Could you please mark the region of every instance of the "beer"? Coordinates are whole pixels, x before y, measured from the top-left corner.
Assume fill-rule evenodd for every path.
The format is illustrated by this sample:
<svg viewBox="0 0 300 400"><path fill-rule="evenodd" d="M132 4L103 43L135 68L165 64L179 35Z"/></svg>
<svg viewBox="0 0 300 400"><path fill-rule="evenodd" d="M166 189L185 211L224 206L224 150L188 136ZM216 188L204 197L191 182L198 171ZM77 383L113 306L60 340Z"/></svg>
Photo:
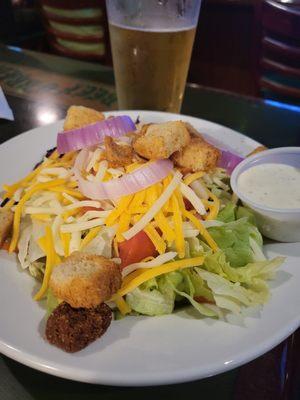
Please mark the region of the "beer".
<svg viewBox="0 0 300 400"><path fill-rule="evenodd" d="M128 27L114 24L110 22L109 26L118 99L119 109L145 109L176 112L180 111L195 33L195 26L179 29L145 30L135 27Z"/></svg>

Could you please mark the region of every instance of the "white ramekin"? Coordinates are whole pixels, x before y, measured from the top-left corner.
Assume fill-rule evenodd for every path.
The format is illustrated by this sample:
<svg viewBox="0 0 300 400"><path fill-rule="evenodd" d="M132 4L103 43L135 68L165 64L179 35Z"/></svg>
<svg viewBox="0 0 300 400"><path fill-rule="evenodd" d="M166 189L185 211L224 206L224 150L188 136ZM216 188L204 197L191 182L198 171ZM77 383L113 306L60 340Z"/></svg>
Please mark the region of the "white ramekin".
<svg viewBox="0 0 300 400"><path fill-rule="evenodd" d="M261 152L247 158L240 163L234 170L231 176L231 185L232 189L241 200L243 204L254 212L259 229L264 236L282 242L300 242L300 208L293 209L283 208L275 208L269 207L256 203L249 199L238 189L238 179L241 173L256 165L268 163L279 163L293 166L300 169L300 147L285 147L283 148L277 148Z"/></svg>

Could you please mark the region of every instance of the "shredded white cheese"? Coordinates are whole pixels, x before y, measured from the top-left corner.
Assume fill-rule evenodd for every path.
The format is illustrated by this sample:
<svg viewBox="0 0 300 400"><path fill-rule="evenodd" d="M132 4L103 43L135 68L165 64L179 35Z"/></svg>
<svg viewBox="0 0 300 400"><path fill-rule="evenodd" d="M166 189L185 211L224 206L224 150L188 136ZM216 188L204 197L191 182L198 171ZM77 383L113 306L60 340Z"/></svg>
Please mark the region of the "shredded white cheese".
<svg viewBox="0 0 300 400"><path fill-rule="evenodd" d="M96 163L99 159L102 152L102 150L98 148L94 151L94 152L86 168L86 172L88 172L94 167Z"/></svg>
<svg viewBox="0 0 300 400"><path fill-rule="evenodd" d="M83 207L90 207L101 208L101 203L98 201L88 200L84 200L82 201L78 201L65 207L65 210L70 210Z"/></svg>
<svg viewBox="0 0 300 400"><path fill-rule="evenodd" d="M195 181L190 184L191 187L199 198L208 200L206 199L210 198L209 197L208 193L206 189L199 179Z"/></svg>
<svg viewBox="0 0 300 400"><path fill-rule="evenodd" d="M80 231L76 231L76 232L71 233L71 238L69 248L69 252L70 254L76 251L80 250L81 240L81 233Z"/></svg>
<svg viewBox="0 0 300 400"><path fill-rule="evenodd" d="M85 221L74 223L61 225L60 230L61 228L61 232L66 233L70 233L74 232L81 231L93 228L97 226L104 225L105 218L97 218L89 221Z"/></svg>
<svg viewBox="0 0 300 400"><path fill-rule="evenodd" d="M201 200L191 188L182 182L181 182L180 186L180 190L183 195L186 199L188 199L195 209L200 215L204 215L206 214L206 210Z"/></svg>
<svg viewBox="0 0 300 400"><path fill-rule="evenodd" d="M41 175L45 175L56 176L60 178L66 178L70 176L71 174L72 173L65 168L61 167L53 167L51 168L46 168L42 169L41 174Z"/></svg>
<svg viewBox="0 0 300 400"><path fill-rule="evenodd" d="M101 182L103 179L105 175L106 171L108 167L108 162L105 160L104 160L99 163L98 170L95 177L95 181Z"/></svg>
<svg viewBox="0 0 300 400"><path fill-rule="evenodd" d="M62 196L66 199L70 201L71 203L75 203L79 201L78 200L72 196L64 192L62 192Z"/></svg>
<svg viewBox="0 0 300 400"><path fill-rule="evenodd" d="M124 277L131 273L132 272L137 269L142 269L149 268L158 267L167 262L173 259L177 256L177 252L172 251L164 254L162 254L153 259L153 260L145 262L134 263L129 265L122 270L122 276Z"/></svg>
<svg viewBox="0 0 300 400"><path fill-rule="evenodd" d="M78 218L77 219L78 222L92 220L90 219L97 218L105 218L109 215L111 211L97 211L91 210L89 211L88 211L82 216Z"/></svg>

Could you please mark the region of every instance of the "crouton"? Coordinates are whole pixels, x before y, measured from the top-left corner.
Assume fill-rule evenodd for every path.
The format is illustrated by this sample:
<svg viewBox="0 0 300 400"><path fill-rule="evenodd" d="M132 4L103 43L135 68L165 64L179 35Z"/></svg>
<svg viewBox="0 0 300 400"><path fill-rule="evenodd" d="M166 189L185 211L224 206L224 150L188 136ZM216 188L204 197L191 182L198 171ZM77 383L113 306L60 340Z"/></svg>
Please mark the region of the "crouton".
<svg viewBox="0 0 300 400"><path fill-rule="evenodd" d="M106 136L104 140L105 149L104 158L108 161L109 165L109 167L115 168L122 167L128 165L132 163L133 155L133 150L131 146L127 145L118 145L118 144L114 142L113 138L109 136Z"/></svg>
<svg viewBox="0 0 300 400"><path fill-rule="evenodd" d="M91 124L101 120L105 119L104 115L100 112L93 109L81 106L70 106L67 112L67 115L64 122L64 131L79 128L83 126Z"/></svg>
<svg viewBox="0 0 300 400"><path fill-rule="evenodd" d="M47 321L46 328L46 337L49 342L67 352L73 353L82 349L92 342L100 337L105 333L111 322L112 318L112 312L108 306L104 303L94 308L87 309L83 308L73 308L65 302L63 302L51 313Z"/></svg>
<svg viewBox="0 0 300 400"><path fill-rule="evenodd" d="M181 169L185 172L207 171L211 170L217 166L217 163L221 154L220 150L219 150L201 138L195 138L197 137L191 139L190 143L182 150L173 154L172 159L177 167Z"/></svg>
<svg viewBox="0 0 300 400"><path fill-rule="evenodd" d="M149 124L142 127L141 132L137 136L133 143L134 150L141 156L147 159L163 159L168 158L175 152L180 150L188 144L190 140L190 135L184 123L180 121L172 121L167 123L155 124Z"/></svg>
<svg viewBox="0 0 300 400"><path fill-rule="evenodd" d="M193 125L187 122L184 122L185 125L187 129L190 134L191 138L195 137L198 138L202 138L201 134L195 129Z"/></svg>
<svg viewBox="0 0 300 400"><path fill-rule="evenodd" d="M0 247L8 236L10 234L13 223L14 215L12 211L10 210L4 210L0 209Z"/></svg>
<svg viewBox="0 0 300 400"><path fill-rule="evenodd" d="M88 254L81 252L74 252L62 263L55 267L51 275L49 286L52 290L55 296L66 302L75 308L83 307L84 308L90 308L95 306L110 299L115 292L120 288L122 279L119 267L111 261L101 256Z"/></svg>

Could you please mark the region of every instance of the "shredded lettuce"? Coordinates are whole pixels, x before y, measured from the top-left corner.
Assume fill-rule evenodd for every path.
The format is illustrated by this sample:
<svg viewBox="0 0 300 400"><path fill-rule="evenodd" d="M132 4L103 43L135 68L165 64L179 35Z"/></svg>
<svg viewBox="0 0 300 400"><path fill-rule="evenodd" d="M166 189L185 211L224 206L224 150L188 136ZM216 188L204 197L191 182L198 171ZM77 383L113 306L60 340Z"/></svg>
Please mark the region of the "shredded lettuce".
<svg viewBox="0 0 300 400"><path fill-rule="evenodd" d="M247 218L242 218L236 221L227 223L221 226L208 228L211 235L218 245L220 249L222 249L226 255L227 259L233 267L240 267L257 260L255 251L253 251L253 243L250 243L250 238L262 249L263 242L261 234L255 226L249 222Z"/></svg>
<svg viewBox="0 0 300 400"><path fill-rule="evenodd" d="M18 258L22 268L24 269L28 267L30 263L28 259L28 252L29 242L31 237L32 231L32 225L22 224L21 227L21 232L20 237L18 243Z"/></svg>
<svg viewBox="0 0 300 400"><path fill-rule="evenodd" d="M265 303L269 298L269 288L266 281L274 278L277 269L285 258L279 256L274 259L248 263L241 267L233 267L227 259L227 254L221 250L213 254L209 247L197 238L188 238L186 242L190 257L205 255L204 264L200 267L190 268L172 272L150 280L137 288L125 297L132 310L141 314L154 316L172 313L177 303L188 300L191 305L203 316L217 317L227 319L228 313L242 316L246 307L254 307Z"/></svg>
<svg viewBox="0 0 300 400"><path fill-rule="evenodd" d="M235 221L236 217L235 212L237 207L236 206L236 205L230 202L219 212L219 213L216 220L221 221L226 223Z"/></svg>
<svg viewBox="0 0 300 400"><path fill-rule="evenodd" d="M29 217L25 217L23 222L22 222L20 231L21 231L20 237L18 243L18 257L21 265L24 269L28 267L33 263L46 255L37 243L37 241L40 237L44 235L45 224L39 221L33 220L32 221Z"/></svg>
<svg viewBox="0 0 300 400"><path fill-rule="evenodd" d="M236 219L247 218L249 223L250 223L256 226L257 225L255 217L252 211L249 209L243 206L238 206L236 209Z"/></svg>
<svg viewBox="0 0 300 400"><path fill-rule="evenodd" d="M49 288L47 292L46 309L46 317L48 318L49 316L53 311L60 303L61 301L55 296L50 288Z"/></svg>
<svg viewBox="0 0 300 400"><path fill-rule="evenodd" d="M169 314L173 312L175 299L175 292L167 281L165 276L163 276L158 278L149 280L145 283L131 292L126 295L126 300L129 306L135 311L142 314L152 316L158 315Z"/></svg>
<svg viewBox="0 0 300 400"><path fill-rule="evenodd" d="M248 222L256 226L256 222L255 217L252 211L247 208L243 206L238 206L231 202L228 202L224 208L220 211L217 217L217 220L220 221L227 223L230 222L243 218L247 218Z"/></svg>
<svg viewBox="0 0 300 400"><path fill-rule="evenodd" d="M29 272L33 277L39 281L42 281L43 279L45 268L45 262L41 261L35 261L30 264L29 265Z"/></svg>
<svg viewBox="0 0 300 400"><path fill-rule="evenodd" d="M250 263L243 267L237 268L233 268L226 260L225 254L221 251L208 255L205 259L203 269L221 278L233 283L237 283L252 291L251 296L255 304L261 304L266 302L269 297L269 289L266 281L274 278L277 268L281 265L284 260L284 257L277 257L272 260L260 261L261 262ZM203 274L199 275L204 279ZM196 269L198 273L200 269Z"/></svg>
<svg viewBox="0 0 300 400"><path fill-rule="evenodd" d="M116 228L114 227L103 227L101 231L99 233L87 246L83 248L83 252L91 254L100 255L105 256L103 257L111 258L112 256L112 242L116 232Z"/></svg>

